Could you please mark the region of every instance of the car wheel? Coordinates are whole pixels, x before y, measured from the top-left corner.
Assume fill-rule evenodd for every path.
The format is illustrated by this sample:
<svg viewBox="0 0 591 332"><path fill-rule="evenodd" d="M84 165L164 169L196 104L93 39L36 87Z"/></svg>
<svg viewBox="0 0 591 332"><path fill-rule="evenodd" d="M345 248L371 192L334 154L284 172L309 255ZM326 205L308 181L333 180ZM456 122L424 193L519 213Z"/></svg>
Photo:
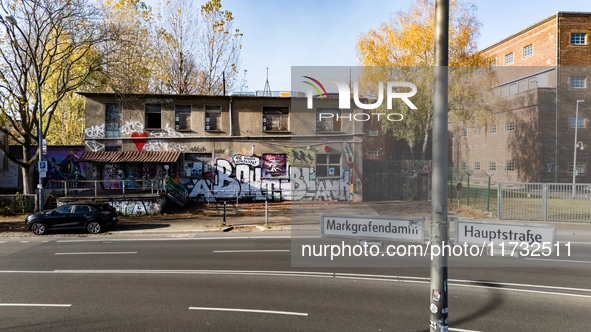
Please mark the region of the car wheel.
<svg viewBox="0 0 591 332"><path fill-rule="evenodd" d="M46 228L44 224L40 222L36 222L32 224L30 228L33 233L37 235L42 235L46 232Z"/></svg>
<svg viewBox="0 0 591 332"><path fill-rule="evenodd" d="M86 229L88 233L93 234L97 234L101 232L102 228L100 223L96 221L91 221L86 224Z"/></svg>

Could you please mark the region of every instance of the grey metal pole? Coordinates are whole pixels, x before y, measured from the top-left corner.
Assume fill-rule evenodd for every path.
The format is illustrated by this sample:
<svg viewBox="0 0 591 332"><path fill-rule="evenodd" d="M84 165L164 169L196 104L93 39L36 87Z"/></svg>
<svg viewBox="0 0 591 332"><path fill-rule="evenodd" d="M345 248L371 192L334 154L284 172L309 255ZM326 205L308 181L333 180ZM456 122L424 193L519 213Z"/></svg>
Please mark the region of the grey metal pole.
<svg viewBox="0 0 591 332"><path fill-rule="evenodd" d="M574 150L573 171L573 183L572 194L572 198L575 199L575 191L576 171L576 160L578 144L577 140L578 124L578 110L579 104L580 102L584 102L584 100L577 100L576 103L576 108L575 127L574 146Z"/></svg>
<svg viewBox="0 0 591 332"><path fill-rule="evenodd" d="M432 182L433 186L431 222L431 244L441 247L449 242L449 228L447 212L447 187L448 147L447 131L448 119L448 49L449 27L449 0L436 0L435 45L434 92L433 135L433 144L432 148L433 162ZM429 299L430 303L430 331L448 331L448 299L447 282L448 276L447 257L444 250L440 250L442 255L434 257L431 263L431 279Z"/></svg>

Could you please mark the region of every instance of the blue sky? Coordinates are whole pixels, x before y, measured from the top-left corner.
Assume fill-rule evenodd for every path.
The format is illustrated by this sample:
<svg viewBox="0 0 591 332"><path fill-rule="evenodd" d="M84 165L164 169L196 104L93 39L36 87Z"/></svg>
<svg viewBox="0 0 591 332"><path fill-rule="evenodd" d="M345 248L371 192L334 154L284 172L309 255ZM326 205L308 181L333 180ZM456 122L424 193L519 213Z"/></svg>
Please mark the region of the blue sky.
<svg viewBox="0 0 591 332"><path fill-rule="evenodd" d="M248 91L263 90L266 77L266 68L269 67L269 79L271 90L278 91L290 91L290 66L351 66L358 65L355 44L359 36L389 19L391 14L409 8L411 0L344 0L336 1L308 0L292 1L270 0L221 0L222 8L231 11L235 18L235 27L244 32L241 69L247 69ZM476 1L478 18L482 22L481 35L479 41L480 48L486 47L530 25L559 11L591 12L591 1L573 0L524 0L518 1L512 0ZM204 4L205 0L194 1L197 6Z"/></svg>

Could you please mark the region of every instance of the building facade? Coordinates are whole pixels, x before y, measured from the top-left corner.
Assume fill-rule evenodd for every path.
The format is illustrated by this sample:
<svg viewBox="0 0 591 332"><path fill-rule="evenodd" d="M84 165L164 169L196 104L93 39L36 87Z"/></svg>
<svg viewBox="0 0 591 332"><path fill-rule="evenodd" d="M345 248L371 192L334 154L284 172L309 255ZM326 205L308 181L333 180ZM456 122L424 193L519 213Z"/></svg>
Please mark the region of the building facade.
<svg viewBox="0 0 591 332"><path fill-rule="evenodd" d="M493 110L494 120L486 125L454 123L450 122L451 156L454 166L468 170L473 170L475 174L493 174L496 181L556 182L572 182L576 144L577 158L576 165L577 183L591 183L591 173L588 168L591 161L591 153L586 148L591 142L588 119L591 115L591 95L588 85L591 61L591 13L560 12L536 23L483 50L484 54L490 58L495 69L497 82L494 93L500 105Z"/></svg>
<svg viewBox="0 0 591 332"><path fill-rule="evenodd" d="M154 181L173 178L186 188L189 198L199 201L212 201L237 198L260 200L268 199L285 200L337 200L350 201L362 199L362 147L363 125L349 119L361 110L338 110L337 100L315 100L313 109L307 109L305 98L228 96L128 95L81 93L86 99L86 152L80 159L86 163L87 178L92 181L99 181L104 189L119 190L122 183L127 182L127 190L152 186ZM318 113L325 113L324 118L319 118Z"/></svg>

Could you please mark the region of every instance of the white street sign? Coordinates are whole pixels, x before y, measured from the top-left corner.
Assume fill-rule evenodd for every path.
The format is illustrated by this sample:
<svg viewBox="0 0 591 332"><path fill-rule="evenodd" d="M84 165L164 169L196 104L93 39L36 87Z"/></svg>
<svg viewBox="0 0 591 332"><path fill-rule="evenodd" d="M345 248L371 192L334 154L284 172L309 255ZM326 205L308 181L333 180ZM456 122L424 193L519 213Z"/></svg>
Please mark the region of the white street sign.
<svg viewBox="0 0 591 332"><path fill-rule="evenodd" d="M340 215L321 215L321 237L345 238L349 238L361 240L371 240L394 241L424 243L424 218L386 217L362 216Z"/></svg>
<svg viewBox="0 0 591 332"><path fill-rule="evenodd" d="M463 221L455 220L455 230L456 234L455 239L455 243L462 243L482 245L483 243L497 245L504 244L508 249L517 243L521 244L524 243L530 246L536 243L541 244L546 243L553 246L556 240L556 225L540 224L518 223L475 221Z"/></svg>

